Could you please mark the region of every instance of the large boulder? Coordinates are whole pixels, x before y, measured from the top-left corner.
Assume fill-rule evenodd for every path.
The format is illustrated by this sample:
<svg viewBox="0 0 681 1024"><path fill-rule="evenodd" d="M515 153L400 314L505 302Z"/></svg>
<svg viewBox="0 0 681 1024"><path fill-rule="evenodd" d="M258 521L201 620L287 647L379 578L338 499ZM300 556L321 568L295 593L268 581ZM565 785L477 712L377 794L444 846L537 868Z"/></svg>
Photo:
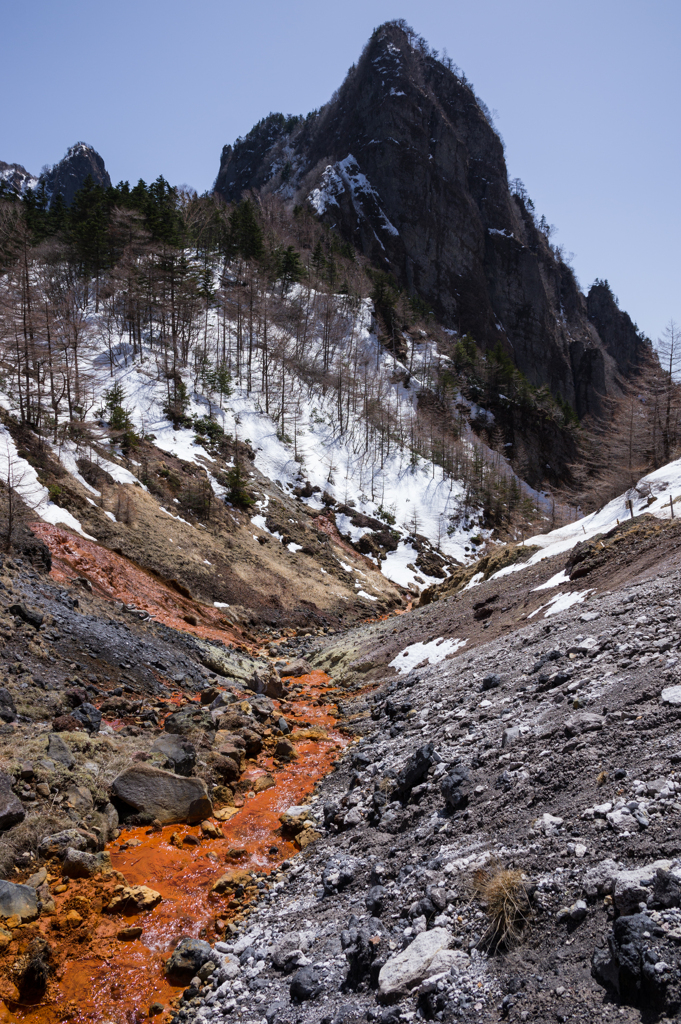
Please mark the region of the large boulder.
<svg viewBox="0 0 681 1024"><path fill-rule="evenodd" d="M434 928L434 929L420 933L411 944L399 953L389 958L379 972L379 992L381 996L388 997L406 992L432 974L431 965L437 954L449 948L452 936L446 928Z"/></svg>
<svg viewBox="0 0 681 1024"><path fill-rule="evenodd" d="M202 940L187 938L182 938L164 967L169 979L181 982L189 982L206 962L213 959L213 950L209 943Z"/></svg>
<svg viewBox="0 0 681 1024"><path fill-rule="evenodd" d="M665 941L664 933L658 935L655 923L644 913L621 916L615 921L605 947L596 949L592 957L592 975L602 985L614 991L621 1003L639 1007L652 1017L665 1014L676 1019L681 1006L681 953L676 945Z"/></svg>
<svg viewBox="0 0 681 1024"><path fill-rule="evenodd" d="M253 674L247 682L248 688L258 694L277 699L284 695L284 685L279 675L272 666L268 665L256 669Z"/></svg>
<svg viewBox="0 0 681 1024"><path fill-rule="evenodd" d="M294 974L289 987L290 995L292 1003L298 1003L317 998L324 990L324 986L320 984L318 975L314 967L310 965L302 967Z"/></svg>
<svg viewBox="0 0 681 1024"><path fill-rule="evenodd" d="M304 675L308 675L314 671L312 666L306 659L299 658L280 669L280 673L283 678L298 678Z"/></svg>
<svg viewBox="0 0 681 1024"><path fill-rule="evenodd" d="M212 815L212 805L203 779L186 778L141 763L124 770L111 784L111 797L138 812L164 824L185 822L190 824L199 822Z"/></svg>
<svg viewBox="0 0 681 1024"><path fill-rule="evenodd" d="M0 880L0 917L7 918L18 916L25 923L35 920L39 914L38 896L35 889L30 886L12 883L5 880Z"/></svg>
<svg viewBox="0 0 681 1024"><path fill-rule="evenodd" d="M429 768L440 758L435 754L433 744L429 743L417 749L407 761L398 774L391 799L406 800L414 787L426 778Z"/></svg>
<svg viewBox="0 0 681 1024"><path fill-rule="evenodd" d="M23 603L16 603L9 606L8 610L9 614L20 618L35 629L39 629L44 621L44 615L39 610L31 608Z"/></svg>
<svg viewBox="0 0 681 1024"><path fill-rule="evenodd" d="M21 822L25 817L25 810L21 802L18 798L12 791L12 778L3 773L0 773L0 831L4 831Z"/></svg>

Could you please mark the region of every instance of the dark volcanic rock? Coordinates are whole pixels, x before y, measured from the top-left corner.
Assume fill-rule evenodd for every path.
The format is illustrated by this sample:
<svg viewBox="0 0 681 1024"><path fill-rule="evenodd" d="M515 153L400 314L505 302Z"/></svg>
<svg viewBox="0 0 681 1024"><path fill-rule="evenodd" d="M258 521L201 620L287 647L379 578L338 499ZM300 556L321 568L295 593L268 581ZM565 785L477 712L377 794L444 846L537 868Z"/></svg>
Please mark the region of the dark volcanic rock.
<svg viewBox="0 0 681 1024"><path fill-rule="evenodd" d="M44 620L43 614L38 610L30 608L23 603L14 603L8 609L9 613L14 616L19 617L28 624L37 629L41 626Z"/></svg>
<svg viewBox="0 0 681 1024"><path fill-rule="evenodd" d="M158 752L164 754L168 761L168 765L175 774L183 776L190 776L196 761L196 749L189 741L173 734L161 734L154 742L150 748L151 752Z"/></svg>
<svg viewBox="0 0 681 1024"><path fill-rule="evenodd" d="M595 950L592 960L592 974L602 985L615 990L622 1003L665 1012L672 1017L681 1007L681 956L677 952L677 947L662 943L659 938L654 938L655 926L652 920L642 913L619 917L615 922L607 941L607 947Z"/></svg>
<svg viewBox="0 0 681 1024"><path fill-rule="evenodd" d="M16 720L16 709L12 695L5 687L0 687L0 717L3 721L8 723Z"/></svg>
<svg viewBox="0 0 681 1024"><path fill-rule="evenodd" d="M316 998L323 990L315 970L309 965L298 970L294 975L290 984L290 994L292 1002L297 1003Z"/></svg>
<svg viewBox="0 0 681 1024"><path fill-rule="evenodd" d="M97 847L97 836L76 828L72 828L44 837L41 842L39 848L40 855L45 858L57 856L62 859L66 856L67 850L72 849L78 851L93 850Z"/></svg>
<svg viewBox="0 0 681 1024"><path fill-rule="evenodd" d="M423 780L431 766L435 761L433 744L431 743L419 748L414 752L398 775L393 793L393 799L404 800L415 786Z"/></svg>
<svg viewBox="0 0 681 1024"><path fill-rule="evenodd" d="M602 411L601 395L613 389L616 370L627 370L639 362L646 346L626 316L597 288L587 300L578 288L573 272L550 244L547 231L537 224L522 186L509 187L502 143L484 106L465 79L428 51L402 26L390 22L375 31L358 62L328 105L306 118L266 117L244 138L223 150L215 188L227 201L237 200L250 189L279 189L299 203L308 202L321 217L347 237L376 264L392 272L406 289L423 297L446 326L471 335L486 350L500 344L534 385L547 384L552 392L568 400L580 415Z"/></svg>
<svg viewBox="0 0 681 1024"><path fill-rule="evenodd" d="M188 704L179 711L172 714L165 721L164 728L166 732L177 735L186 735L199 730L214 730L215 726L210 711L195 704Z"/></svg>
<svg viewBox="0 0 681 1024"><path fill-rule="evenodd" d="M57 733L50 733L48 739L48 744L47 753L48 757L58 762L67 768L72 768L75 763L75 759L65 741Z"/></svg>
<svg viewBox="0 0 681 1024"><path fill-rule="evenodd" d="M32 921L38 917L39 911L37 894L35 889L26 885L15 884L4 880L0 880L0 916L6 918L18 915L24 923Z"/></svg>
<svg viewBox="0 0 681 1024"><path fill-rule="evenodd" d="M209 943L201 940L189 938L182 938L164 967L169 978L181 982L188 982L195 976L205 962L212 958L213 952Z"/></svg>
<svg viewBox="0 0 681 1024"><path fill-rule="evenodd" d="M102 718L101 712L93 705L88 702L84 702L71 713L71 717L81 724L85 731L91 734L99 732Z"/></svg>
<svg viewBox="0 0 681 1024"><path fill-rule="evenodd" d="M464 808L468 803L471 790L471 779L470 774L464 766L457 766L454 770L449 773L444 779L441 784L441 792L447 804L451 809L456 810Z"/></svg>

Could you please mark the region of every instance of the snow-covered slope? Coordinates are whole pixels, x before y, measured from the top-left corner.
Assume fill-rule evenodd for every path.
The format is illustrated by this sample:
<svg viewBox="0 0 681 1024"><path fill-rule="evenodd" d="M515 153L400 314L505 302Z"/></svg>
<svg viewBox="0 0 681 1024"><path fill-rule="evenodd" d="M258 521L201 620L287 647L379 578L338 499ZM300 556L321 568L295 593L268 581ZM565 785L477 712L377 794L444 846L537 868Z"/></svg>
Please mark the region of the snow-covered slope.
<svg viewBox="0 0 681 1024"><path fill-rule="evenodd" d="M425 537L449 562L467 563L475 552L470 537L488 535L475 514L461 512L465 493L464 483L451 479L434 463L415 456L403 439L389 435L379 448L369 446L361 399L342 412L343 422L339 423L337 392L310 379L304 380L293 368L277 386L286 393L286 417L274 416L266 411L267 401L262 388L262 353L253 351L249 388L245 372L232 383L232 394L220 404L190 368L180 371L188 392L187 416L212 416L227 433L249 443L255 451L255 467L287 494L302 486L309 494L300 498L313 509L324 509L322 497L328 495L347 510L335 514L339 532L356 544L371 528L353 525L354 512L383 522L399 535L399 544L380 564L381 571L396 584L416 590L440 580L415 566L419 555L414 536ZM135 353L125 335L112 338L103 330L101 313L88 312L89 344L81 353L81 374L88 382L88 420L104 408L106 391L118 382L123 390L123 403L138 434L154 437L155 447L206 468L217 496L225 493L211 472L212 456L198 441L194 428L174 427L163 409L169 399L158 350L146 347ZM345 341L356 358L378 378L383 408L395 423L408 424L416 412L417 388L406 386L394 373L401 366L379 343L371 330L372 304L366 300L344 320L348 338L339 344L338 366L343 358L342 346ZM224 342L225 323L211 309L206 324L206 350L211 361L217 361L220 344ZM76 467L77 449L69 440L53 448L65 469L83 484ZM108 473L127 473L126 483L135 480L135 462L128 461L129 471L111 462L105 467ZM321 337L309 340L308 363L323 358ZM43 517L60 515L52 505L35 509ZM413 379L418 383L420 354L412 360ZM12 453L17 470L24 472L29 465ZM12 410L12 395L4 394L1 404ZM101 437L105 443L107 434L102 424Z"/></svg>
<svg viewBox="0 0 681 1024"><path fill-rule="evenodd" d="M496 579L525 569L547 558L559 555L570 550L578 544L599 534L605 533L631 517L647 513L664 520L681 515L681 459L672 462L642 477L634 487L614 499L599 510L554 531L528 538L525 542L527 546L536 546L540 548L526 562L513 564L498 571L490 579ZM568 578L562 570L538 589L546 589L569 582ZM478 581L474 579L469 585L476 585Z"/></svg>

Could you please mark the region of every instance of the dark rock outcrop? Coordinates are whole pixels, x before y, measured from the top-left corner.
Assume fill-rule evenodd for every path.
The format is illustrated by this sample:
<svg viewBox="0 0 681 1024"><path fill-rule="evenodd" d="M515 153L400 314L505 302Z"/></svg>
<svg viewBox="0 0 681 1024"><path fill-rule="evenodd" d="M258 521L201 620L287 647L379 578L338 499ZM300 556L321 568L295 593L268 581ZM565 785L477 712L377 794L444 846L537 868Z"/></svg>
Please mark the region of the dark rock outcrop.
<svg viewBox="0 0 681 1024"><path fill-rule="evenodd" d="M272 114L232 146L224 147L215 190L230 202L252 189L275 190L298 203L308 203L323 220L349 239L376 265L392 273L405 288L425 299L445 326L463 334L469 331L484 350L500 343L530 382L566 399L580 415L603 412L602 395L616 390L617 372L628 373L642 357L647 345L628 318L595 287L587 301L559 250L551 246L545 221L538 223L521 184L509 185L502 143L483 104L462 75L427 50L403 24L387 23L374 32L359 61L328 105L304 119Z"/></svg>
<svg viewBox="0 0 681 1024"><path fill-rule="evenodd" d="M68 150L62 160L42 173L39 180L45 187L51 201L60 193L64 204L70 206L76 193L82 186L89 175L95 184L109 189L111 181L102 158L92 147L83 142L78 142Z"/></svg>

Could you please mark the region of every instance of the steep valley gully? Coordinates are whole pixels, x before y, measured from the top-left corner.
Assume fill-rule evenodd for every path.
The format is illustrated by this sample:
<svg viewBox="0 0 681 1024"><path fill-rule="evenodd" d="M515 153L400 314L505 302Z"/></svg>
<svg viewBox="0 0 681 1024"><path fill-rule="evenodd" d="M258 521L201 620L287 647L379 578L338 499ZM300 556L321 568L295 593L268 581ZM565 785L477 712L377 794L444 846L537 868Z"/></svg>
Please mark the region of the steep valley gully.
<svg viewBox="0 0 681 1024"><path fill-rule="evenodd" d="M678 1019L681 1005L681 522L643 514L552 558L525 562L455 592L428 593L418 607L346 629L317 620L307 627L254 623L234 609L201 604L178 585L61 528L38 523L0 564L0 914L0 1021L40 1024L138 1024L149 1017L163 1024L373 1024L606 1021L643 1024Z"/></svg>

